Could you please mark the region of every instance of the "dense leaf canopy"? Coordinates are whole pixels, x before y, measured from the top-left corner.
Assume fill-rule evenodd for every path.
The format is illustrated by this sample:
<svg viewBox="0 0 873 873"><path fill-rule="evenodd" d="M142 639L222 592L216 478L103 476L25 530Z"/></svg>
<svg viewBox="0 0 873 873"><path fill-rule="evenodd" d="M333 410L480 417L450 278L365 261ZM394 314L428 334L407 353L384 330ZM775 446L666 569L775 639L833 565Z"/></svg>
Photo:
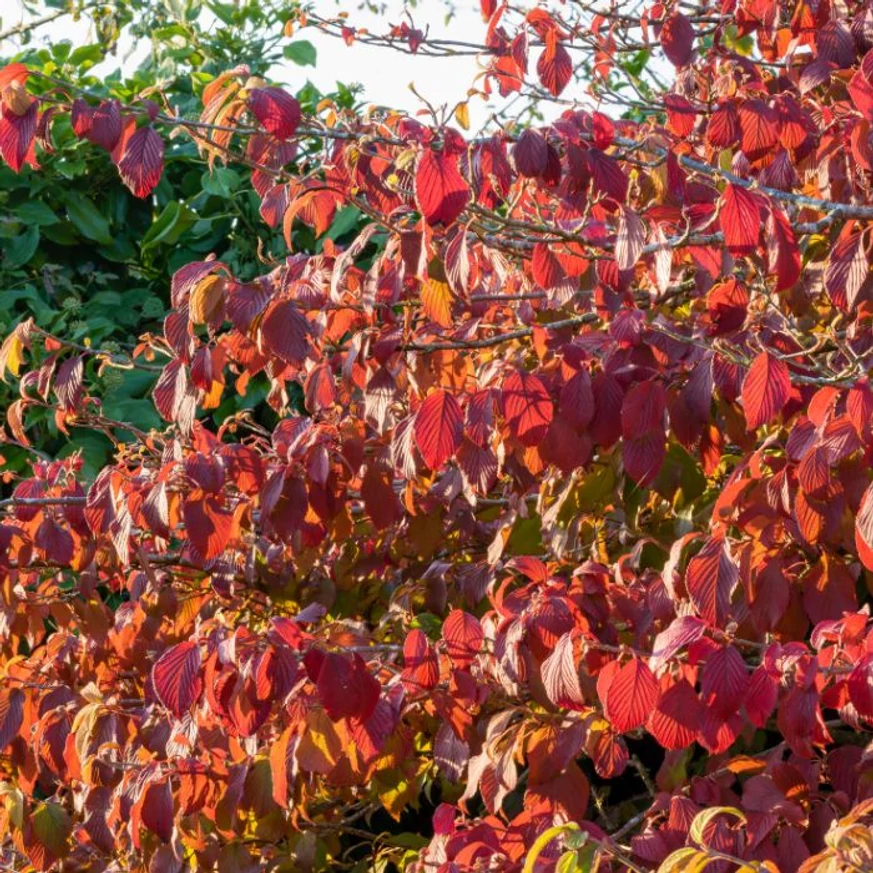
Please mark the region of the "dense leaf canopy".
<svg viewBox="0 0 873 873"><path fill-rule="evenodd" d="M410 16L378 33L323 11L209 4L222 26L208 37L195 11L156 23L156 56L175 63L173 75L99 81L68 61L69 47L21 54L0 70L2 184L9 215L3 269L20 285L3 300L6 486L0 512L0 866L49 871L317 870L504 871L843 871L873 867L873 764L866 749L873 720L873 386L873 282L870 278L873 160L873 7L857 2L542 3L530 9L481 0L482 33L436 39ZM353 92L286 88L271 80L273 56L311 62L305 27L345 40L423 55L476 54L482 73L459 104L409 114L356 105ZM491 93L514 99L481 132L469 130L470 106Z"/></svg>

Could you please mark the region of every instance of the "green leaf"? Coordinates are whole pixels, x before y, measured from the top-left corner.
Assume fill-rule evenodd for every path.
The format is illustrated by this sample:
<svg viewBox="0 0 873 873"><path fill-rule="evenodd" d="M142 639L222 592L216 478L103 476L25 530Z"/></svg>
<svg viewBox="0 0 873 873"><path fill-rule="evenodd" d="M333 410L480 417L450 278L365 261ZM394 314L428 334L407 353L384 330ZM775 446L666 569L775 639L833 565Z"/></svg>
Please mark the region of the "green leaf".
<svg viewBox="0 0 873 873"><path fill-rule="evenodd" d="M301 66L316 66L316 49L308 40L300 40L284 47L283 52L285 58Z"/></svg>
<svg viewBox="0 0 873 873"><path fill-rule="evenodd" d="M72 428L69 442L58 452L58 458L65 458L80 452L83 460L83 475L89 481L94 479L100 471L109 461L113 452L113 444L104 434L97 432L92 432L79 428Z"/></svg>
<svg viewBox="0 0 873 873"><path fill-rule="evenodd" d="M72 821L65 808L53 803L41 803L36 808L31 818L34 833L40 843L56 858L62 858L67 854L69 837L72 831Z"/></svg>
<svg viewBox="0 0 873 873"><path fill-rule="evenodd" d="M173 245L179 238L197 219L196 215L183 204L176 201L170 201L151 226L142 239L141 248L144 252L151 247L161 243Z"/></svg>
<svg viewBox="0 0 873 873"><path fill-rule="evenodd" d="M70 57L70 63L74 66L83 66L87 69L103 60L104 54L103 48L98 44L82 46L73 51Z"/></svg>
<svg viewBox="0 0 873 873"><path fill-rule="evenodd" d="M343 235L355 229L361 217L361 213L355 206L347 206L338 211L326 235L330 240L336 240Z"/></svg>
<svg viewBox="0 0 873 873"><path fill-rule="evenodd" d="M34 224L23 233L12 239L6 244L3 264L5 269L16 269L27 263L34 255L38 247L40 236L39 226Z"/></svg>
<svg viewBox="0 0 873 873"><path fill-rule="evenodd" d="M82 235L89 239L104 245L110 245L113 241L108 220L99 210L91 200L85 197L78 197L67 203L67 213L71 222Z"/></svg>
<svg viewBox="0 0 873 873"><path fill-rule="evenodd" d="M224 24L229 25L234 24L234 14L236 10L233 5L219 2L213 2L209 4L209 8Z"/></svg>
<svg viewBox="0 0 873 873"><path fill-rule="evenodd" d="M207 172L202 175L201 189L209 194L225 198L229 198L235 190L239 187L240 181L240 175L232 169L219 167L214 169L212 173Z"/></svg>
<svg viewBox="0 0 873 873"><path fill-rule="evenodd" d="M20 219L29 224L34 224L42 226L51 225L58 223L59 219L52 209L44 203L39 201L27 201L14 208L13 213Z"/></svg>

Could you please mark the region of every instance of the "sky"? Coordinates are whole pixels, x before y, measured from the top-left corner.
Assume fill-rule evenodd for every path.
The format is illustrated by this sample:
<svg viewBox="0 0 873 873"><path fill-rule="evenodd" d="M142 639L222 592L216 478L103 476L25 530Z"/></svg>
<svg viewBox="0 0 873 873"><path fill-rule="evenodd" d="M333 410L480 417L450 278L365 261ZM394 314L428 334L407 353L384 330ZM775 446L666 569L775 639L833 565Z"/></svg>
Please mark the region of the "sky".
<svg viewBox="0 0 873 873"><path fill-rule="evenodd" d="M293 39L307 39L317 48L317 67L299 67L290 62L283 68L274 70L273 77L291 86L308 77L320 90L330 91L338 80L363 84L363 100L413 113L423 105L408 87L413 82L418 93L435 105L447 104L451 107L465 98L480 68L475 56L436 58L412 55L359 43L351 47L310 27L298 32ZM459 39L481 42L485 33L478 0L458 0L451 20L446 24L446 6L436 0L424 0L412 12L416 26L422 29L429 27L429 36ZM375 15L364 10L354 10L355 2L344 3L341 8L325 2L326 9L350 9L350 23L380 34L404 20L402 0L388 0L386 15ZM36 31L35 43L67 39L78 45L88 41L89 23L83 19L75 23L67 16ZM108 60L97 72L109 73L121 64L123 70L135 68L144 51L122 41L117 56ZM503 103L498 96L489 107L481 98L475 98L469 103L471 130L475 131L488 122L493 111ZM23 13L19 0L0 0L3 29L22 20ZM0 52L8 53L14 46L0 44ZM545 115L554 115L557 111L553 109Z"/></svg>

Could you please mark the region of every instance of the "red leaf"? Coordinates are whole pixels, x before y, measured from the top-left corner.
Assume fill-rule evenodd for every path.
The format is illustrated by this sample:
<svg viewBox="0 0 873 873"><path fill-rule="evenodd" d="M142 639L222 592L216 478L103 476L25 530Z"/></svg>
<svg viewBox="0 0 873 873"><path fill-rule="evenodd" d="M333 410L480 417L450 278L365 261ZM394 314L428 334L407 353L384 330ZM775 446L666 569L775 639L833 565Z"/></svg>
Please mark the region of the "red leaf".
<svg viewBox="0 0 873 873"><path fill-rule="evenodd" d="M334 721L344 718L354 718L364 721L372 714L379 700L381 687L377 679L370 673L360 655L355 654L353 662L343 656L332 653L322 654L322 660L316 681L319 697L329 717ZM307 670L309 666L307 654Z"/></svg>
<svg viewBox="0 0 873 873"><path fill-rule="evenodd" d="M0 69L0 93L13 83L24 84L30 75L30 71L25 64L19 63L8 63Z"/></svg>
<svg viewBox="0 0 873 873"><path fill-rule="evenodd" d="M537 177L545 174L548 164L548 144L541 133L531 128L527 128L519 137L513 149L512 155L517 170L520 175L528 177Z"/></svg>
<svg viewBox="0 0 873 873"><path fill-rule="evenodd" d="M614 141L615 135L615 126L611 118L603 113L595 111L591 115L592 129L592 134L594 145L599 149L604 150L610 147Z"/></svg>
<svg viewBox="0 0 873 873"><path fill-rule="evenodd" d="M160 135L150 126L140 128L130 137L118 166L124 184L138 197L143 198L149 195L159 182L163 171L164 144Z"/></svg>
<svg viewBox="0 0 873 873"><path fill-rule="evenodd" d="M490 446L482 447L468 438L464 438L457 454L457 461L466 479L475 490L482 494L486 494L494 484L498 471L498 458Z"/></svg>
<svg viewBox="0 0 873 873"><path fill-rule="evenodd" d="M793 287L800 277L801 267L800 255L794 232L788 219L783 210L774 207L768 216L765 235L767 250L769 272L776 275L775 291L779 292Z"/></svg>
<svg viewBox="0 0 873 873"><path fill-rule="evenodd" d="M666 401L664 389L660 382L648 381L637 384L630 389L624 399L621 412L621 423L624 440L622 444L622 457L626 472L635 481L643 485L651 483L660 471L665 455L665 435L663 421Z"/></svg>
<svg viewBox="0 0 873 873"><path fill-rule="evenodd" d="M572 60L567 50L558 42L555 32L551 31L546 35L545 47L537 62L537 71L541 84L555 97L560 95L572 77Z"/></svg>
<svg viewBox="0 0 873 873"><path fill-rule="evenodd" d="M873 48L864 57L860 67L854 74L848 85L848 91L855 109L862 114L867 121L873 122Z"/></svg>
<svg viewBox="0 0 873 873"><path fill-rule="evenodd" d="M156 835L166 844L172 840L174 823L173 814L173 799L171 786L167 778L159 781L150 783L145 787L136 804L142 824Z"/></svg>
<svg viewBox="0 0 873 873"><path fill-rule="evenodd" d="M161 703L180 720L197 701L202 691L202 681L200 677L201 654L199 645L192 641L187 641L171 647L165 651L154 665L152 671L152 681L157 695Z"/></svg>
<svg viewBox="0 0 873 873"><path fill-rule="evenodd" d="M524 446L533 446L539 444L544 438L553 419L553 404L543 384L538 377L523 371L515 371L503 382L504 413L511 432Z"/></svg>
<svg viewBox="0 0 873 873"><path fill-rule="evenodd" d="M45 553L45 557L47 561L61 565L69 564L73 560L74 544L72 536L69 531L64 528L52 517L46 515L40 524L34 537L34 545Z"/></svg>
<svg viewBox="0 0 873 873"><path fill-rule="evenodd" d="M711 537L698 554L691 559L688 564L685 581L691 600L700 616L712 626L724 628L729 618L731 610L731 596L740 576L738 568L728 555L724 541L716 537Z"/></svg>
<svg viewBox="0 0 873 873"><path fill-rule="evenodd" d="M634 657L620 668L609 685L605 697L602 701L605 713L618 732L624 733L638 728L643 725L657 704L659 693L658 682L648 665L639 658Z"/></svg>
<svg viewBox="0 0 873 873"><path fill-rule="evenodd" d="M712 710L722 719L726 720L737 712L744 699L749 680L749 674L745 662L739 652L733 646L724 646L708 657L702 673L701 698L704 705Z"/></svg>
<svg viewBox="0 0 873 873"><path fill-rule="evenodd" d="M455 398L444 390L439 389L433 392L425 399L416 416L414 428L416 442L428 467L433 470L439 469L460 447L463 430L462 412Z"/></svg>
<svg viewBox="0 0 873 873"><path fill-rule="evenodd" d="M680 95L669 94L664 97L665 108L667 115L667 125L670 131L680 138L686 138L692 134L696 123L697 110L692 103Z"/></svg>
<svg viewBox="0 0 873 873"><path fill-rule="evenodd" d="M673 13L664 20L660 34L661 45L668 60L676 67L683 67L690 63L694 56L694 47L695 31L689 19L681 13Z"/></svg>
<svg viewBox="0 0 873 873"><path fill-rule="evenodd" d="M0 691L0 752L4 751L18 735L23 723L24 707L24 693L18 688L7 688Z"/></svg>
<svg viewBox="0 0 873 873"><path fill-rule="evenodd" d="M578 668L575 659L572 635L566 632L558 641L553 650L541 665L541 674L544 688L551 702L557 706L573 709L581 709L585 701L580 684Z"/></svg>
<svg viewBox="0 0 873 873"><path fill-rule="evenodd" d="M361 494L365 508L376 529L381 531L393 525L403 517L403 507L393 487L390 471L385 471L371 464L368 466L361 485Z"/></svg>
<svg viewBox="0 0 873 873"><path fill-rule="evenodd" d="M53 389L62 409L66 411L72 411L76 409L83 397L84 356L76 356L63 362L58 369L54 384Z"/></svg>
<svg viewBox="0 0 873 873"><path fill-rule="evenodd" d="M693 742L699 730L701 719L701 709L699 700L692 687L686 680L682 679L661 693L656 709L651 713L648 724L648 730L665 749L674 750L685 748Z"/></svg>
<svg viewBox="0 0 873 873"><path fill-rule="evenodd" d="M590 424L594 414L594 397L591 382L590 374L587 368L583 368L573 375L562 387L559 400L559 409L561 416L567 420L573 427L584 429Z"/></svg>
<svg viewBox="0 0 873 873"><path fill-rule="evenodd" d="M717 106L710 116L706 131L706 139L709 144L722 149L735 146L739 141L741 134L738 116L734 102L726 101Z"/></svg>
<svg viewBox="0 0 873 873"><path fill-rule="evenodd" d="M531 265L531 272L535 281L544 289L552 289L567 279L566 273L559 260L546 243L536 243L533 250Z"/></svg>
<svg viewBox="0 0 873 873"><path fill-rule="evenodd" d="M745 698L744 707L750 722L756 727L761 729L765 727L776 704L779 690L779 680L773 678L763 666L758 666L749 678Z"/></svg>
<svg viewBox="0 0 873 873"><path fill-rule="evenodd" d="M449 225L459 217L466 207L470 197L470 190L458 167L458 159L456 155L425 149L418 160L415 177L415 191L417 203L428 224L442 224Z"/></svg>
<svg viewBox="0 0 873 873"><path fill-rule="evenodd" d="M7 111L0 118L0 154L14 172L20 172L25 162L35 163L33 145L37 127L37 117L38 105L34 101L25 112L20 116Z"/></svg>
<svg viewBox="0 0 873 873"><path fill-rule="evenodd" d="M183 516L189 541L203 559L209 561L219 556L224 550L231 537L234 517L232 512L224 508L217 498L211 495L186 499L183 508Z"/></svg>
<svg viewBox="0 0 873 873"><path fill-rule="evenodd" d="M94 109L82 98L78 98L73 101L70 112L70 120L73 131L79 137L85 137L90 130L94 114Z"/></svg>
<svg viewBox="0 0 873 873"><path fill-rule="evenodd" d="M268 132L280 139L285 139L291 136L299 126L302 116L299 102L291 95L279 87L255 88L249 94L249 104L253 114Z"/></svg>
<svg viewBox="0 0 873 873"><path fill-rule="evenodd" d="M687 615L677 617L667 628L656 636L652 648L652 655L649 661L649 665L652 670L656 670L661 666L666 663L683 648L700 639L706 628L705 622L694 616Z"/></svg>
<svg viewBox="0 0 873 873"><path fill-rule="evenodd" d="M658 432L663 438L666 400L664 387L659 381L649 380L635 385L628 391L623 400L621 412L622 435L628 439L650 432Z"/></svg>
<svg viewBox="0 0 873 873"><path fill-rule="evenodd" d="M633 269L642 251L645 238L645 229L641 220L633 210L621 207L615 246L615 255L619 270L624 271Z"/></svg>
<svg viewBox="0 0 873 873"><path fill-rule="evenodd" d="M867 655L854 667L847 680L847 685L851 701L862 718L866 721L873 721L873 656ZM2 740L0 740L0 748L2 748Z"/></svg>
<svg viewBox="0 0 873 873"><path fill-rule="evenodd" d="M857 299L869 275L868 241L869 237L868 229L858 232L842 233L829 255L824 278L825 288L833 301L840 308L848 311L853 309Z"/></svg>
<svg viewBox="0 0 873 873"><path fill-rule="evenodd" d="M754 360L743 383L741 393L748 430L754 430L764 424L771 422L787 403L792 391L790 375L787 365L781 360L775 358L765 351L760 353Z"/></svg>
<svg viewBox="0 0 873 873"><path fill-rule="evenodd" d="M663 432L649 431L632 438L625 438L622 443L622 461L626 474L640 486L650 485L656 478L662 467L666 453L665 436Z"/></svg>
<svg viewBox="0 0 873 873"><path fill-rule="evenodd" d="M791 750L800 757L810 759L814 757L813 743L816 743L819 726L822 721L819 694L815 687L794 687L781 699L777 713L777 726Z"/></svg>
<svg viewBox="0 0 873 873"><path fill-rule="evenodd" d="M404 667L401 678L405 687L412 693L433 688L439 682L439 662L435 650L425 634L419 629L412 629L404 642Z"/></svg>
<svg viewBox="0 0 873 873"><path fill-rule="evenodd" d="M311 332L310 324L295 302L287 299L278 301L269 308L261 321L259 335L261 347L268 353L291 365L298 366L302 364L310 349L309 337Z"/></svg>
<svg viewBox="0 0 873 873"><path fill-rule="evenodd" d="M858 514L855 521L855 541L860 560L868 570L873 571L873 483L866 490L861 500Z"/></svg>
<svg viewBox="0 0 873 873"><path fill-rule="evenodd" d="M187 368L179 359L175 359L165 366L153 390L153 400L158 411L165 420L179 423L185 433L190 431L196 409L196 393L189 380Z"/></svg>
<svg viewBox="0 0 873 873"><path fill-rule="evenodd" d="M119 102L116 100L104 101L94 110L90 117L87 129L84 134L89 141L111 153L122 136L122 119Z"/></svg>
<svg viewBox="0 0 873 873"><path fill-rule="evenodd" d="M445 620L442 629L442 635L446 645L446 650L449 657L456 666L463 668L470 667L481 648L484 637L481 625L477 618L459 609L454 609Z"/></svg>
<svg viewBox="0 0 873 873"><path fill-rule="evenodd" d="M760 209L759 202L756 196L745 188L731 183L726 188L722 196L719 217L720 226L724 234L725 245L732 254L748 254L756 249L761 231Z"/></svg>
<svg viewBox="0 0 873 873"><path fill-rule="evenodd" d="M760 99L752 99L742 103L739 108L739 120L741 132L741 148L750 161L755 162L767 157L776 149L779 143L779 120L777 112Z"/></svg>
<svg viewBox="0 0 873 873"><path fill-rule="evenodd" d="M329 364L323 361L310 371L306 378L304 390L307 409L314 415L328 410L335 403L337 395L333 372Z"/></svg>

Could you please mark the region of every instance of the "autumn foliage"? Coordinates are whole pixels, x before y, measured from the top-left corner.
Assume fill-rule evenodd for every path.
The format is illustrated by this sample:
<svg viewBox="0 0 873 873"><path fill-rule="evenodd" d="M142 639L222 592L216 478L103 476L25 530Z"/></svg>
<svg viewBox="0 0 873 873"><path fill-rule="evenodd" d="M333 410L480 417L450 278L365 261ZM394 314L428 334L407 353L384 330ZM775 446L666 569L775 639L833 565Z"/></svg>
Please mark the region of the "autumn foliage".
<svg viewBox="0 0 873 873"><path fill-rule="evenodd" d="M873 7L859 2L739 0L634 7L544 4L527 11L483 0L479 89L566 101L552 123L493 125L480 135L465 132L468 106L416 116L324 106L307 115L293 94L235 67L204 85L200 118L181 117L155 92L132 104L94 99L15 62L1 71L0 155L14 171L36 171L62 118L90 148L103 150L135 197L150 197L178 140L193 140L211 166L248 166L266 224L283 230L289 253L246 282L211 256L175 272L162 333L146 332L128 356L48 334L35 318L22 320L3 340L0 368L18 394L5 411L5 441L27 448L33 412L50 409L58 429L92 428L117 440L115 461L89 480L78 456L34 459L0 499L0 867L68 871L391 869L415 871L859 871L873 868L873 626L869 605L873 582L873 281ZM154 373L152 397L164 427L148 431L106 417L92 381L113 366ZM407 22L377 35L313 14L289 21L339 36L419 53L447 48ZM670 82L654 90L624 62L638 51ZM327 232L350 207L360 216L355 234L340 245ZM222 401L261 386L264 402L228 414ZM320 243L308 251L293 245L302 226Z"/></svg>

